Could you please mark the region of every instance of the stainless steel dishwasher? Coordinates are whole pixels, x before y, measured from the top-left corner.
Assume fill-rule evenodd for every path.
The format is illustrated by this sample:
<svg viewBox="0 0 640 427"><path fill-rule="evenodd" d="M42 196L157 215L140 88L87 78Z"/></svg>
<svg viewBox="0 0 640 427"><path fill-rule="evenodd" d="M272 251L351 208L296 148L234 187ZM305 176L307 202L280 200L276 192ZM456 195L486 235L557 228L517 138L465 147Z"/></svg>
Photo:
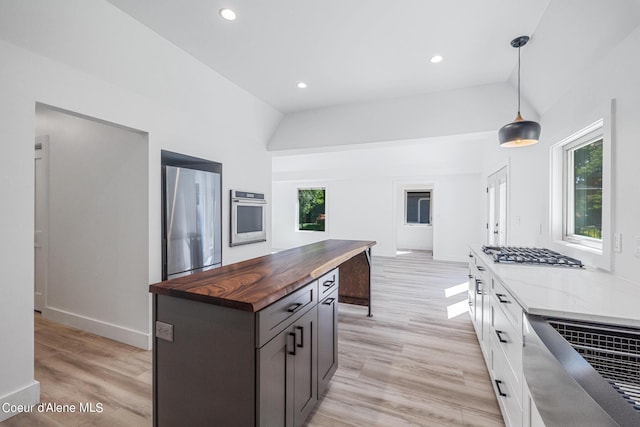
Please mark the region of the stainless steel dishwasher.
<svg viewBox="0 0 640 427"><path fill-rule="evenodd" d="M525 314L523 361L524 374L533 400L547 427L592 426L640 426L640 330L630 328L563 319L541 317Z"/></svg>

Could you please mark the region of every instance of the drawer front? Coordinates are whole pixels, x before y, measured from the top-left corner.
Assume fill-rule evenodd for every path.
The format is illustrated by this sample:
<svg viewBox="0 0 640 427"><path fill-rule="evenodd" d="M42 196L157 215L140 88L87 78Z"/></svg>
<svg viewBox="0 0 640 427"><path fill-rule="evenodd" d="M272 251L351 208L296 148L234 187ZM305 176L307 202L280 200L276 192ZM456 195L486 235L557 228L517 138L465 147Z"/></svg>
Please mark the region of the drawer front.
<svg viewBox="0 0 640 427"><path fill-rule="evenodd" d="M506 426L518 427L522 425L522 408L521 404L522 392L522 384L515 381L509 370L504 352L496 344L492 336L491 355L491 364L493 387L501 409Z"/></svg>
<svg viewBox="0 0 640 427"><path fill-rule="evenodd" d="M297 319L309 309L317 303L318 281L316 280L288 295L256 313L256 343L257 349L261 347L276 335Z"/></svg>
<svg viewBox="0 0 640 427"><path fill-rule="evenodd" d="M504 312L509 320L517 331L522 331L522 309L520 306L499 280L492 278L492 286L493 300L497 306L499 306Z"/></svg>
<svg viewBox="0 0 640 427"><path fill-rule="evenodd" d="M508 321L505 313L494 301L491 308L491 314L492 318L491 327L491 333L494 346L500 348L504 353L507 367L513 378L518 384L522 382L522 368L523 370L522 353L523 349L522 344L522 334L521 330L516 330L514 326Z"/></svg>
<svg viewBox="0 0 640 427"><path fill-rule="evenodd" d="M339 287L339 270L340 269L336 268L318 279L318 284L320 296L320 300L326 295L327 295Z"/></svg>

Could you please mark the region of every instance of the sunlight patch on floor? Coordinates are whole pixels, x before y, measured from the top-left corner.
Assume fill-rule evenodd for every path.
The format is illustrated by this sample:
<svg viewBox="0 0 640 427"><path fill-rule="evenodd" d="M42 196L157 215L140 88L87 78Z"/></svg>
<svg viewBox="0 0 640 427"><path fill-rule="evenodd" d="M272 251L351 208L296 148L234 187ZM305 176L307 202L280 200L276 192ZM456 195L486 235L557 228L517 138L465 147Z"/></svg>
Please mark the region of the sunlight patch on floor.
<svg viewBox="0 0 640 427"><path fill-rule="evenodd" d="M460 315L464 313L468 312L468 306L469 308L468 300L466 299L457 303L447 306L447 319L451 319Z"/></svg>
<svg viewBox="0 0 640 427"><path fill-rule="evenodd" d="M458 285L455 285L445 289L444 291L446 299L452 296L458 295L462 293L467 292L468 288L468 284L469 283L465 282Z"/></svg>
<svg viewBox="0 0 640 427"><path fill-rule="evenodd" d="M396 255L404 255L412 253L412 251L404 250L397 250L396 253Z"/></svg>

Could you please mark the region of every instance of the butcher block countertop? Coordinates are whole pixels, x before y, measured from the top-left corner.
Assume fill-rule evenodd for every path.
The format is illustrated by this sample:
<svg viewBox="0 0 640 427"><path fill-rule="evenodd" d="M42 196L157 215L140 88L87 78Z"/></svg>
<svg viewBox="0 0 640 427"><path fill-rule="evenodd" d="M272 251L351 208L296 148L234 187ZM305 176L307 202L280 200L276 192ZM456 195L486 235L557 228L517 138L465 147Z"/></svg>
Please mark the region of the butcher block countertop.
<svg viewBox="0 0 640 427"><path fill-rule="evenodd" d="M334 240L323 241L228 265L219 268L150 285L149 289L151 293L187 299L252 312L256 312L327 273L341 264L375 245L376 241Z"/></svg>

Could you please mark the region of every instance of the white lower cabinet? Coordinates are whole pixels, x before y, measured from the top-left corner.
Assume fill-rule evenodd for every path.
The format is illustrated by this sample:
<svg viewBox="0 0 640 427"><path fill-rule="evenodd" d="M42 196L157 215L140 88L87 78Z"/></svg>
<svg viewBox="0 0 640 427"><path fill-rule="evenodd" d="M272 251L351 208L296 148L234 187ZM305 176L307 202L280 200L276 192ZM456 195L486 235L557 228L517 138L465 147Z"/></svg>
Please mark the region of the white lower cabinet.
<svg viewBox="0 0 640 427"><path fill-rule="evenodd" d="M469 295L470 313L475 329L488 369L496 396L506 425L512 427L544 427L542 420L529 394L528 388L524 382L522 352L523 348L523 310L514 297L495 275L491 273L475 253L471 251L469 264Z"/></svg>
<svg viewBox="0 0 640 427"><path fill-rule="evenodd" d="M520 427L522 418L522 409L520 399L522 395L522 390L519 384L514 380L508 367L508 363L503 351L498 347L492 343L490 351L491 353L491 371L494 390L506 425L513 427Z"/></svg>

